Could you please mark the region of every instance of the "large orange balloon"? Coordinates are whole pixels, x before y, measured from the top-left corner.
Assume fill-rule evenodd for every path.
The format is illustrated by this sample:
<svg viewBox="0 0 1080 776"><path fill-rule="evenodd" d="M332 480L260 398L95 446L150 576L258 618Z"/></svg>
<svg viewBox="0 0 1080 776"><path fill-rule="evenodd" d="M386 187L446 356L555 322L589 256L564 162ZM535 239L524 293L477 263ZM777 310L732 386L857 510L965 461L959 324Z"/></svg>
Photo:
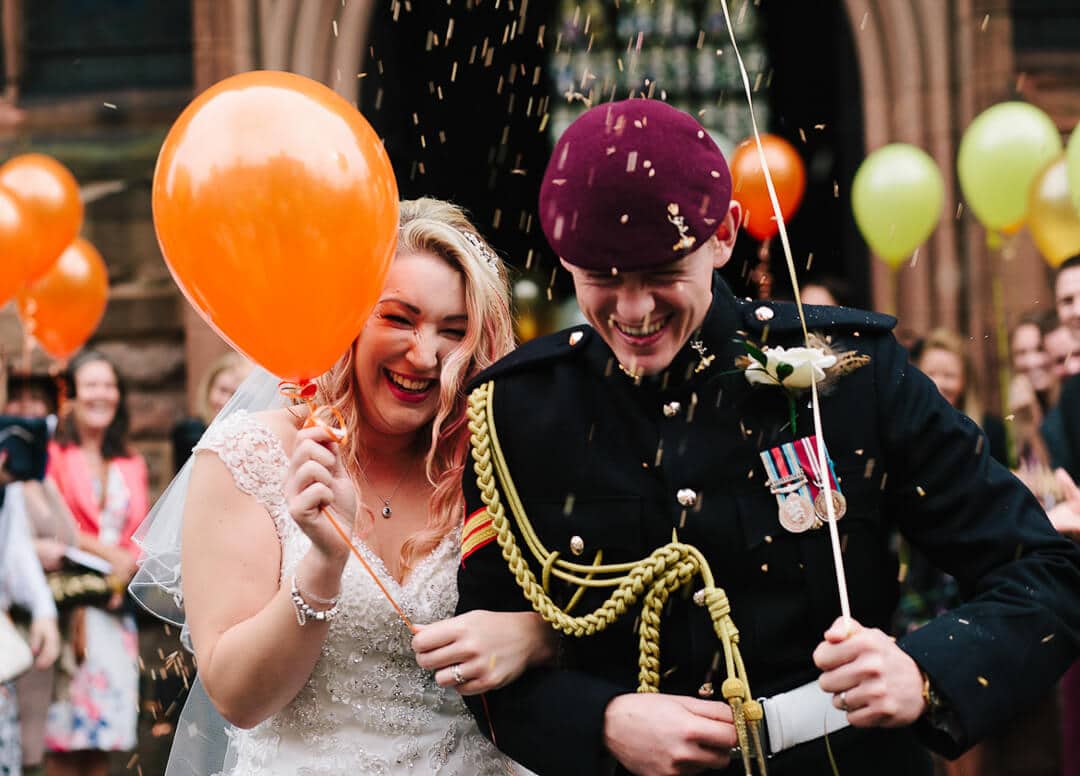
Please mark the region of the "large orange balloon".
<svg viewBox="0 0 1080 776"><path fill-rule="evenodd" d="M162 148L155 171L152 196L155 227L165 260L184 294L207 321L230 344L279 377L300 380L314 378L331 367L358 334L378 298L397 241L398 193L392 167L379 138L354 107L327 87L297 74L257 71L230 77L208 89L188 106L171 129Z"/></svg>
<svg viewBox="0 0 1080 776"><path fill-rule="evenodd" d="M29 216L17 198L8 190L0 186L0 306L7 303L27 281L25 259L36 250L37 240L37 233Z"/></svg>
<svg viewBox="0 0 1080 776"><path fill-rule="evenodd" d="M15 156L0 167L0 184L14 194L33 223L36 235L36 247L23 258L26 282L31 282L43 276L78 235L83 219L83 208L76 179L68 169L51 157L36 153Z"/></svg>
<svg viewBox="0 0 1080 776"><path fill-rule="evenodd" d="M75 353L86 342L96 329L105 310L108 294L108 278L105 264L99 252L84 238L76 238L44 276L19 293L17 299L20 316L26 329L47 353L57 359L63 360Z"/></svg>
<svg viewBox="0 0 1080 776"><path fill-rule="evenodd" d="M755 142L752 138L742 142L735 148L731 161L733 188L732 197L740 202L743 208L743 227L758 240L766 241L778 233L779 227L776 221ZM804 165L796 149L784 139L770 134L762 134L761 140L782 214L785 221L794 214L801 202L805 190L806 178Z"/></svg>

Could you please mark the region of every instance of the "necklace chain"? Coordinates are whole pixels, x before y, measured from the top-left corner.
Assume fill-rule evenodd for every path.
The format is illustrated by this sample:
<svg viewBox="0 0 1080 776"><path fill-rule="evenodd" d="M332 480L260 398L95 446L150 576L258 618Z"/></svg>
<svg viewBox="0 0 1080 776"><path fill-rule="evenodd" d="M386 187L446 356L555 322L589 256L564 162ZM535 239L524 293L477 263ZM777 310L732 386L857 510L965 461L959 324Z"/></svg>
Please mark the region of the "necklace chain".
<svg viewBox="0 0 1080 776"><path fill-rule="evenodd" d="M390 495L386 498L377 493L371 480L366 473L365 469L361 465L360 470L363 479L371 489L372 494L384 504L380 512L385 519L389 519L393 513L391 502L396 495L402 484L408 472L407 468L402 474Z"/></svg>

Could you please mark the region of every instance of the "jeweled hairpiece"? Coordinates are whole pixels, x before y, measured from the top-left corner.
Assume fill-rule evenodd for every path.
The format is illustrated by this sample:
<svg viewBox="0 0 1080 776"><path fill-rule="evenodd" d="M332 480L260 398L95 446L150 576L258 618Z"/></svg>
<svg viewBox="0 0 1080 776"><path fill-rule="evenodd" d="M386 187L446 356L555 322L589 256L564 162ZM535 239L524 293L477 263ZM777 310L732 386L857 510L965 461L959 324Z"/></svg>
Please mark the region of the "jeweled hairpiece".
<svg viewBox="0 0 1080 776"><path fill-rule="evenodd" d="M477 234L473 232L461 230L461 233L465 238L481 255L491 270L497 274L500 266L500 261L498 257L486 242Z"/></svg>

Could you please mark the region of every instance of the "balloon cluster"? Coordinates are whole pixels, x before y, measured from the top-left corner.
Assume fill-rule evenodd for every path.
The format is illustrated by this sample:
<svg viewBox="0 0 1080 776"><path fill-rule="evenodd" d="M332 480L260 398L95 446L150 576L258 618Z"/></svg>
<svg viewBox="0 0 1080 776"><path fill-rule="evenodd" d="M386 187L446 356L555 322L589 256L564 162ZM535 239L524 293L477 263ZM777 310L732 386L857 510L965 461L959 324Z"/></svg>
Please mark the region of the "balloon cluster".
<svg viewBox="0 0 1080 776"><path fill-rule="evenodd" d="M101 256L89 242L77 236L83 220L83 209L75 177L58 161L42 154L30 153L13 157L0 167L0 306L15 298L24 329L55 359L64 360L81 347L95 330L104 312L108 294L107 272Z"/></svg>
<svg viewBox="0 0 1080 776"><path fill-rule="evenodd" d="M1043 257L1054 267L1080 251L1080 130L1074 130L1068 153L1063 153L1061 135L1051 119L1042 110L1023 102L1012 101L994 105L976 117L962 136L957 159L958 180L967 206L987 231L992 243L1027 226ZM872 250L895 269L929 236L940 220L944 201L943 179L934 161L923 151L908 144L892 144L876 150L864 160L853 181L852 202L856 223Z"/></svg>

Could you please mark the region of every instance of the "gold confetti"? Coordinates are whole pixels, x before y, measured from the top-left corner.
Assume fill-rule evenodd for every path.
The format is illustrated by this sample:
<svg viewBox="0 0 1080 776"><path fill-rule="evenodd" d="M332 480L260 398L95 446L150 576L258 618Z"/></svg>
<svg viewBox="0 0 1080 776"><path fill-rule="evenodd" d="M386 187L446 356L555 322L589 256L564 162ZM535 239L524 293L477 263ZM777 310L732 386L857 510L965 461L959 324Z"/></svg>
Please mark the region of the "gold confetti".
<svg viewBox="0 0 1080 776"><path fill-rule="evenodd" d="M1041 639L1041 643L1047 643L1053 639L1054 639L1055 635L1056 634L1049 634Z"/></svg>
<svg viewBox="0 0 1080 776"><path fill-rule="evenodd" d="M989 681L984 677L978 675L977 680L978 682L981 686L986 687L989 685Z"/></svg>
<svg viewBox="0 0 1080 776"><path fill-rule="evenodd" d="M916 491L920 497L924 497L926 494L924 490L921 486L916 486Z"/></svg>
<svg viewBox="0 0 1080 776"><path fill-rule="evenodd" d="M984 16L980 25L980 31L985 32L988 27L990 20L990 14L988 13L984 15Z"/></svg>
<svg viewBox="0 0 1080 776"><path fill-rule="evenodd" d="M116 110L117 108L116 104L115 104L108 102L104 102L103 104L105 108Z"/></svg>

